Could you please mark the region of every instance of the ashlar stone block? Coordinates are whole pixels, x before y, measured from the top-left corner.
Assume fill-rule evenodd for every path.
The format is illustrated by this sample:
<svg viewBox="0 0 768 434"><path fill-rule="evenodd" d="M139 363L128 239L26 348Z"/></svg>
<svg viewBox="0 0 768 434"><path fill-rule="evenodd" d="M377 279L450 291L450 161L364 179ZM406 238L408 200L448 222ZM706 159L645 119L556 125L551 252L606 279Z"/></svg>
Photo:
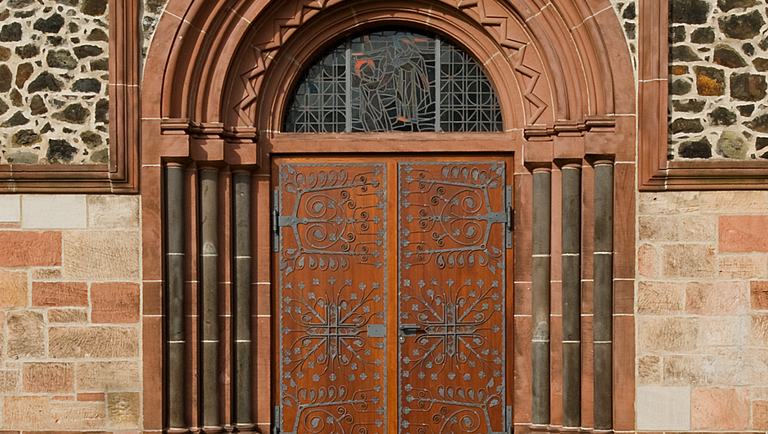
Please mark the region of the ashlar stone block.
<svg viewBox="0 0 768 434"><path fill-rule="evenodd" d="M141 390L141 372L139 362L127 361L95 361L91 362L83 362L77 363L76 370L76 385L78 391L103 391L107 390L126 391L137 391Z"/></svg>
<svg viewBox="0 0 768 434"><path fill-rule="evenodd" d="M140 196L110 195L91 195L87 197L88 211L88 222L89 228L98 229L134 229L139 227L139 210Z"/></svg>
<svg viewBox="0 0 768 434"><path fill-rule="evenodd" d="M662 247L662 275L665 277L674 278L693 277L691 278L712 277L716 276L715 263L714 247L707 244L671 244Z"/></svg>
<svg viewBox="0 0 768 434"><path fill-rule="evenodd" d="M647 386L636 388L637 430L690 430L691 395L689 387L666 387Z"/></svg>
<svg viewBox="0 0 768 434"><path fill-rule="evenodd" d="M83 228L87 227L86 195L22 195L22 228L29 229L62 229Z"/></svg>
<svg viewBox="0 0 768 434"><path fill-rule="evenodd" d="M50 327L49 332L49 355L54 358L130 358L139 356L140 340L140 335L136 327L73 326L72 326L65 327Z"/></svg>
<svg viewBox="0 0 768 434"><path fill-rule="evenodd" d="M37 311L27 310L9 311L6 316L7 338L8 339L6 349L8 358L11 359L37 358L44 357L45 353L44 320L43 313Z"/></svg>
<svg viewBox="0 0 768 434"><path fill-rule="evenodd" d="M137 392L116 392L107 394L107 404L109 423L110 427L115 428L137 428L139 424L140 412L140 394Z"/></svg>
<svg viewBox="0 0 768 434"><path fill-rule="evenodd" d="M97 231L69 231L63 233L63 267L65 277L75 280L114 280L135 281L139 279L140 253L140 235L139 231L103 230Z"/></svg>
<svg viewBox="0 0 768 434"><path fill-rule="evenodd" d="M28 288L27 286L28 276L26 272L20 271L0 270L0 308L26 307L28 304Z"/></svg>
<svg viewBox="0 0 768 434"><path fill-rule="evenodd" d="M666 314L683 313L685 306L685 284L681 283L667 282L650 282L642 281L638 283L637 293L636 310L636 314Z"/></svg>
<svg viewBox="0 0 768 434"><path fill-rule="evenodd" d="M694 388L691 394L691 428L695 430L743 430L749 427L750 411L749 392L747 388Z"/></svg>
<svg viewBox="0 0 768 434"><path fill-rule="evenodd" d="M29 362L22 365L22 379L24 392L31 393L58 393L62 394L74 392L74 376L75 368L73 363Z"/></svg>

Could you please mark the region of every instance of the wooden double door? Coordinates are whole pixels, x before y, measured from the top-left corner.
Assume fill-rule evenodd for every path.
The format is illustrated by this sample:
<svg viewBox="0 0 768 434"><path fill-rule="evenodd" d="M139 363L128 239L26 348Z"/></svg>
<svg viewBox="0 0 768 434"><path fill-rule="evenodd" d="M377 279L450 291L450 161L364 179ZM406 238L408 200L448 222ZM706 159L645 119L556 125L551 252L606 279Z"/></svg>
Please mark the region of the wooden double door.
<svg viewBox="0 0 768 434"><path fill-rule="evenodd" d="M422 157L407 155L358 158L274 158L275 192L273 211L276 290L277 386L276 421L282 433L409 433L414 434L511 432L511 329L512 165L509 157L499 155Z"/></svg>

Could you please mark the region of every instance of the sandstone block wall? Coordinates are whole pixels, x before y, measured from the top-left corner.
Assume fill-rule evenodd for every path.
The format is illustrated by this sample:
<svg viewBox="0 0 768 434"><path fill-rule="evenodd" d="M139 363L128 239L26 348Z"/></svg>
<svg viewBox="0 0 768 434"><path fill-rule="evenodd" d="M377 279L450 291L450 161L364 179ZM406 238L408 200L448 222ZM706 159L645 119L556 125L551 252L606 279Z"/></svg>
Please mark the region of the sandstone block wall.
<svg viewBox="0 0 768 434"><path fill-rule="evenodd" d="M640 194L638 202L636 302L637 398L637 430L697 430L720 431L768 430L768 292L768 201L768 192L741 191Z"/></svg>
<svg viewBox="0 0 768 434"><path fill-rule="evenodd" d="M2 195L0 199L0 430L19 432L52 430L67 431L114 431L142 428L141 393L142 388L141 335L140 206L138 196L76 195Z"/></svg>
<svg viewBox="0 0 768 434"><path fill-rule="evenodd" d="M765 31L768 18L764 2L756 0L670 0L669 49L670 84L669 131L669 159L734 159L738 160L768 158L768 107L765 103L768 87L765 77L768 66L768 36Z"/></svg>

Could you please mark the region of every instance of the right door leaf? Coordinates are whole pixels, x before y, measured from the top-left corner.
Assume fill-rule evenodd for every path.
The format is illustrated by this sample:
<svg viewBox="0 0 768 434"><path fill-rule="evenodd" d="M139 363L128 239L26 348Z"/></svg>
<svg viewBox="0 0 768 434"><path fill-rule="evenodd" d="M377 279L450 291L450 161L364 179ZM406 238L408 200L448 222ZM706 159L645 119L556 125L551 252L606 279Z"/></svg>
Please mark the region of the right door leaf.
<svg viewBox="0 0 768 434"><path fill-rule="evenodd" d="M500 433L505 431L506 370L505 279L505 234L506 228L505 163L501 161L484 162L407 162L398 164L398 316L399 338L398 399L400 432L416 434L481 433Z"/></svg>

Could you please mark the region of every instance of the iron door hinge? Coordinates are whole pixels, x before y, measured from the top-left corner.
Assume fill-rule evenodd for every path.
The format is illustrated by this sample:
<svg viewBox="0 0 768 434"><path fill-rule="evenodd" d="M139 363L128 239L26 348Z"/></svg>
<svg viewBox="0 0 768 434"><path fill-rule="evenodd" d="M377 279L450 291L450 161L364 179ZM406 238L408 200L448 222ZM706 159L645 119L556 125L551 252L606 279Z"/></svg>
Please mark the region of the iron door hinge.
<svg viewBox="0 0 768 434"><path fill-rule="evenodd" d="M507 434L514 434L513 412L512 407L513 406L507 406L506 409L506 414Z"/></svg>
<svg viewBox="0 0 768 434"><path fill-rule="evenodd" d="M514 227L514 222L513 195L512 186L507 186L505 191L506 195L505 206L507 217L505 235L505 247L508 249L513 248L512 243Z"/></svg>
<svg viewBox="0 0 768 434"><path fill-rule="evenodd" d="M279 434L281 433L280 424L280 407L275 405L274 410L274 414L273 427L272 434Z"/></svg>
<svg viewBox="0 0 768 434"><path fill-rule="evenodd" d="M273 252L279 252L279 244L280 238L279 229L279 191L275 190L273 193L272 216L271 220L272 232L272 244Z"/></svg>

